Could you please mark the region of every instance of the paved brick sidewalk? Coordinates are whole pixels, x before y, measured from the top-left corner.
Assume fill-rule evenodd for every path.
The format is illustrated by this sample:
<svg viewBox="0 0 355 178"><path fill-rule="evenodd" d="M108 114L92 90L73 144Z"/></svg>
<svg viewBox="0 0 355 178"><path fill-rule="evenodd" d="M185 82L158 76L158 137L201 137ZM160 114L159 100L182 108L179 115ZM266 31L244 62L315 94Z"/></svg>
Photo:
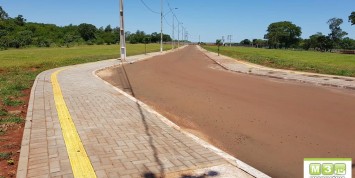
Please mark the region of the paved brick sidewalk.
<svg viewBox="0 0 355 178"><path fill-rule="evenodd" d="M252 177L246 171L259 177L267 176L231 157L201 140L182 131L163 117L151 110L145 105L107 84L93 74L95 70L119 64L119 60L108 60L103 61L73 66L59 73L58 79L66 103L80 137L95 171L98 177L141 177L145 175L153 174L157 177L164 175L168 177L182 177L186 175L200 176L206 174L217 177ZM55 105L50 77L52 73L59 69L53 69L42 73L38 75L33 87L31 95L23 140L17 177L73 177L73 175ZM128 57L129 62L141 59L144 55Z"/></svg>
<svg viewBox="0 0 355 178"><path fill-rule="evenodd" d="M217 53L210 52L198 46L199 49L203 52L210 58L221 65L225 68L229 70L238 72L270 77L275 78L290 80L319 85L344 88L355 90L355 77L347 77L330 75L302 72L286 70L278 69L271 68L249 63L244 61L240 61L223 55L218 56Z"/></svg>

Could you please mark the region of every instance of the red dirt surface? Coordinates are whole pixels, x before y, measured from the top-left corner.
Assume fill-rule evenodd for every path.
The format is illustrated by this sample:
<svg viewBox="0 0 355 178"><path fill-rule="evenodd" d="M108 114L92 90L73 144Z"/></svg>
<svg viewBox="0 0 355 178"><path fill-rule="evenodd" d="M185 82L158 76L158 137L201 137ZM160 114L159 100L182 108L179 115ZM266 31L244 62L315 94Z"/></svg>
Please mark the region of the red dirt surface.
<svg viewBox="0 0 355 178"><path fill-rule="evenodd" d="M155 57L149 60L125 65L134 93L136 97L154 108L177 124L195 133L239 159L261 171L273 177L303 177L303 158L332 157L342 157L355 159L355 144L354 140L355 130L355 92L350 90L322 87L317 86L226 71L221 68L192 45L177 52ZM116 86L126 86L122 84L121 69L115 68L100 72L101 77ZM353 165L353 177L355 171Z"/></svg>
<svg viewBox="0 0 355 178"><path fill-rule="evenodd" d="M14 123L8 124L4 127L7 127L6 130L5 134L1 135L0 136L0 153L11 153L11 155L9 159L0 159L0 176L6 177L16 177L16 173L20 154L21 144L24 128L24 122L18 124ZM24 104L23 105L15 107L3 106L2 102L1 104L0 102L0 108L2 107L3 108L9 112L10 111L21 111L21 113L17 116L19 116L24 119L25 119L26 116L28 103L30 95L30 89L28 89L23 91L23 96L16 99L24 102ZM13 165L8 163L8 160L13 160Z"/></svg>

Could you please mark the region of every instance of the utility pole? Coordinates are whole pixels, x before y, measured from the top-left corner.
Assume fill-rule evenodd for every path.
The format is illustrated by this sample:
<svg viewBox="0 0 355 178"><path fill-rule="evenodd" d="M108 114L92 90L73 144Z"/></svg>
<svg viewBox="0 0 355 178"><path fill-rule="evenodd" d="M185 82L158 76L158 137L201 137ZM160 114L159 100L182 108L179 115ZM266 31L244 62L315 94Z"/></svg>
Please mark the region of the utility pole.
<svg viewBox="0 0 355 178"><path fill-rule="evenodd" d="M160 48L160 52L164 51L163 50L163 0L161 0L161 39L160 44L161 42Z"/></svg>
<svg viewBox="0 0 355 178"><path fill-rule="evenodd" d="M227 35L227 42L229 42L229 35Z"/></svg>
<svg viewBox="0 0 355 178"><path fill-rule="evenodd" d="M232 35L230 35L230 47L232 46L232 42L231 44L232 39Z"/></svg>
<svg viewBox="0 0 355 178"><path fill-rule="evenodd" d="M231 45L232 35L228 35L227 38L228 43L229 41L229 45L231 48Z"/></svg>
<svg viewBox="0 0 355 178"><path fill-rule="evenodd" d="M175 29L174 24L174 20L175 16L174 18L174 12L172 16L173 20L172 29L173 30L172 33L172 49L174 49L174 33Z"/></svg>
<svg viewBox="0 0 355 178"><path fill-rule="evenodd" d="M188 43L188 38L189 34L188 31L186 31L185 38L187 45Z"/></svg>
<svg viewBox="0 0 355 178"><path fill-rule="evenodd" d="M121 56L121 61L125 61L126 59L126 44L125 39L124 22L124 17L123 4L123 0L120 0L120 40L121 52L120 50Z"/></svg>
<svg viewBox="0 0 355 178"><path fill-rule="evenodd" d="M222 45L224 46L225 39L223 35L222 38Z"/></svg>
<svg viewBox="0 0 355 178"><path fill-rule="evenodd" d="M182 43L184 46L184 27L182 25Z"/></svg>
<svg viewBox="0 0 355 178"><path fill-rule="evenodd" d="M180 46L180 22L178 20L178 49Z"/></svg>
<svg viewBox="0 0 355 178"><path fill-rule="evenodd" d="M201 43L200 38L200 34L199 37L199 45Z"/></svg>

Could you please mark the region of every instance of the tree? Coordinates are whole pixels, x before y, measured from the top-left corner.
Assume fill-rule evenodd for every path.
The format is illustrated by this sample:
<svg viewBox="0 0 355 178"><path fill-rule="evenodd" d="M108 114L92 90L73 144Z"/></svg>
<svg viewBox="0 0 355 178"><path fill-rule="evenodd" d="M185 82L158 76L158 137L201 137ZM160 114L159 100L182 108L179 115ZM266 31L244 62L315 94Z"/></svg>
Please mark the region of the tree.
<svg viewBox="0 0 355 178"><path fill-rule="evenodd" d="M136 33L134 33L129 36L129 40L131 44L142 43L143 43L143 40L146 35L144 31L137 30Z"/></svg>
<svg viewBox="0 0 355 178"><path fill-rule="evenodd" d="M64 38L64 41L65 45L69 48L71 43L72 43L76 40L78 39L76 38L81 38L73 34L69 33L68 33L64 36L63 40Z"/></svg>
<svg viewBox="0 0 355 178"><path fill-rule="evenodd" d="M282 22L278 22L270 24L267 30L267 33L264 38L267 39L270 46L275 48L279 47L283 47L288 48L292 45L294 45L298 43L300 39L301 33L302 35L301 28L292 23L288 21L284 21Z"/></svg>
<svg viewBox="0 0 355 178"><path fill-rule="evenodd" d="M0 6L0 20L4 20L8 19L8 15L4 9Z"/></svg>
<svg viewBox="0 0 355 178"><path fill-rule="evenodd" d="M331 31L332 32L328 35L332 41L333 41L335 45L339 45L340 41L344 38L343 37L347 35L348 33L344 31L340 28L340 26L343 22L343 20L339 18L331 18L333 19L329 19L327 23L329 24L329 28Z"/></svg>
<svg viewBox="0 0 355 178"><path fill-rule="evenodd" d="M97 30L97 29L94 25L90 24L83 23L78 26L78 31L81 37L86 41L92 40L96 38L95 34Z"/></svg>
<svg viewBox="0 0 355 178"><path fill-rule="evenodd" d="M248 39L245 39L240 42L242 45L250 45L251 43L252 42Z"/></svg>
<svg viewBox="0 0 355 178"><path fill-rule="evenodd" d="M305 50L309 50L311 47L310 39L305 39L301 41L301 45L300 46Z"/></svg>
<svg viewBox="0 0 355 178"><path fill-rule="evenodd" d="M111 27L111 25L107 25L109 26L105 26L107 27L103 30L106 32L112 32L113 30Z"/></svg>
<svg viewBox="0 0 355 178"><path fill-rule="evenodd" d="M10 40L8 36L1 36L0 39L0 49L7 49L9 46Z"/></svg>
<svg viewBox="0 0 355 178"><path fill-rule="evenodd" d="M105 44L106 43L107 45L114 44L116 42L115 37L115 35L113 33L109 32L105 32L102 36L102 38Z"/></svg>
<svg viewBox="0 0 355 178"><path fill-rule="evenodd" d="M324 52L328 51L332 52L331 51L334 47L334 43L330 36L326 36L319 32L315 34L310 36L309 39L307 39L303 40L302 47L303 49L308 50L311 48L315 50ZM344 41L344 46L349 46L349 41Z"/></svg>
<svg viewBox="0 0 355 178"><path fill-rule="evenodd" d="M52 42L53 41L49 39L44 37L40 37L34 40L36 41L38 47L50 47L50 46Z"/></svg>
<svg viewBox="0 0 355 178"><path fill-rule="evenodd" d="M328 36L322 35L317 37L317 46L316 46L319 50L323 52L326 51L330 51L331 53L331 51L334 47L334 43L333 43L331 38Z"/></svg>
<svg viewBox="0 0 355 178"><path fill-rule="evenodd" d="M14 18L16 24L20 26L23 26L25 24L26 20L25 17L24 19L22 15L18 15L18 16Z"/></svg>
<svg viewBox="0 0 355 178"><path fill-rule="evenodd" d="M257 39L253 39L252 42L253 45L256 45L257 41Z"/></svg>
<svg viewBox="0 0 355 178"><path fill-rule="evenodd" d="M172 41L172 37L171 39L170 35L166 34L163 34L163 42L167 42Z"/></svg>
<svg viewBox="0 0 355 178"><path fill-rule="evenodd" d="M156 32L155 32L151 34L151 41L152 43L156 43L156 42L160 41L160 34L159 34Z"/></svg>
<svg viewBox="0 0 355 178"><path fill-rule="evenodd" d="M217 39L215 44L218 46L218 57L220 53L220 47L222 44L222 40L221 39Z"/></svg>
<svg viewBox="0 0 355 178"><path fill-rule="evenodd" d="M355 40L351 39L348 37L347 37L343 39L340 43L341 48L344 49L350 50L355 49Z"/></svg>
<svg viewBox="0 0 355 178"><path fill-rule="evenodd" d="M349 17L349 22L352 24L350 25L355 25L355 10L354 13L353 11Z"/></svg>
<svg viewBox="0 0 355 178"><path fill-rule="evenodd" d="M115 41L115 43L119 43L120 41L120 28L119 27L115 27L113 30L114 37Z"/></svg>
<svg viewBox="0 0 355 178"><path fill-rule="evenodd" d="M18 32L18 34L16 38L21 48L22 47L23 47L31 44L32 40L33 33L31 32L33 31L25 30L27 31L22 31Z"/></svg>
<svg viewBox="0 0 355 178"><path fill-rule="evenodd" d="M325 36L320 32L319 32L315 34L310 36L309 39L309 48L313 48L315 51L317 47L318 49L319 47L319 39L321 36Z"/></svg>

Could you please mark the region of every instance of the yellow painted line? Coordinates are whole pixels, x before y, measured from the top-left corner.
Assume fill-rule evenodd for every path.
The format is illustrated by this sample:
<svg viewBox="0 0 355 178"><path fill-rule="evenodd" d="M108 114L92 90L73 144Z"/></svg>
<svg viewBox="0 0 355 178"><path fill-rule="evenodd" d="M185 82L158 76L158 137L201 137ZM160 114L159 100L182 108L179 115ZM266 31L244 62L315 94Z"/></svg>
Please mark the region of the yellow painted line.
<svg viewBox="0 0 355 178"><path fill-rule="evenodd" d="M87 155L84 147L78 134L71 116L64 100L60 86L58 82L57 77L58 73L66 69L61 69L56 71L51 75L51 79L53 90L55 103L62 131L70 161L74 177L79 178L95 178L97 177L90 161Z"/></svg>

